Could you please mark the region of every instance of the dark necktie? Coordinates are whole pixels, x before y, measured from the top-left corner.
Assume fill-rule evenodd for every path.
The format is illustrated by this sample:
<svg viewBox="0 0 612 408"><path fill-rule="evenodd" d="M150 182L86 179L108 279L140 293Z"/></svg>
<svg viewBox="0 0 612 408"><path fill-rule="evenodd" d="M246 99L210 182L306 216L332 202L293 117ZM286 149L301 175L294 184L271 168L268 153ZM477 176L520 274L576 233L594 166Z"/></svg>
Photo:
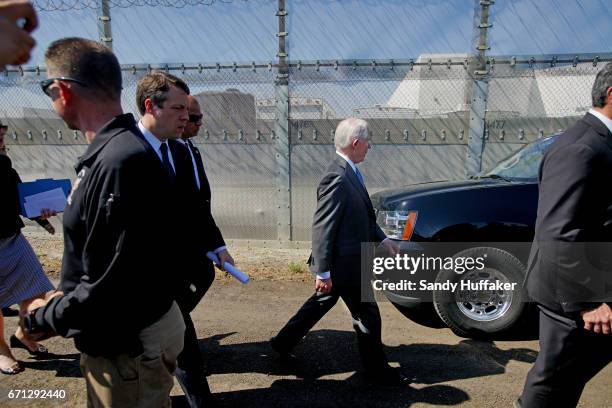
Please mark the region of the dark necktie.
<svg viewBox="0 0 612 408"><path fill-rule="evenodd" d="M173 179L177 176L176 175L171 163L169 159L168 150L168 146L166 143L162 143L160 147L160 149L162 156L162 161L167 170Z"/></svg>
<svg viewBox="0 0 612 408"><path fill-rule="evenodd" d="M355 172L358 179L364 188L365 190L365 183L362 175L357 167L355 167Z"/></svg>

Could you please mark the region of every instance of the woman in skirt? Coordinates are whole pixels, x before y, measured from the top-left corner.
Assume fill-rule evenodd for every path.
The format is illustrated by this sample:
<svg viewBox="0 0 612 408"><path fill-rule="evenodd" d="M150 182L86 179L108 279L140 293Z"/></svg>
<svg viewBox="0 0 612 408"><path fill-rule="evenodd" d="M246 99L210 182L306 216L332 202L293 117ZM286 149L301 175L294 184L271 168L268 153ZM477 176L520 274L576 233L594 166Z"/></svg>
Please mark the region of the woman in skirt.
<svg viewBox="0 0 612 408"><path fill-rule="evenodd" d="M32 248L20 231L24 224L19 216L20 208L17 185L21 181L6 153L3 139L7 128L0 123L0 193L1 197L0 202L0 307L4 308L17 303L20 309L20 315L25 315L28 306L33 300L44 297L48 292L53 291L53 286L45 274ZM17 374L23 370L13 355L4 338L4 318L0 313L0 372L4 374ZM15 348L23 348L34 356L46 356L50 353L45 347L26 337L19 327L10 339L10 347ZM42 215L34 219L50 233L55 233L53 226L48 222L47 218L55 213L44 209Z"/></svg>

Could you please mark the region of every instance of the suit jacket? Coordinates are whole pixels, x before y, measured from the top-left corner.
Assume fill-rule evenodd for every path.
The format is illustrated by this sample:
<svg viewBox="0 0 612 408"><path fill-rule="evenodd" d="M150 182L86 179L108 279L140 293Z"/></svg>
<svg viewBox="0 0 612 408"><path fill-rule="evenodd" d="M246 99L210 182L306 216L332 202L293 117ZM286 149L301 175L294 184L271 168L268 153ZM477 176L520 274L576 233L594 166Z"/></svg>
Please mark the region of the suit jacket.
<svg viewBox="0 0 612 408"><path fill-rule="evenodd" d="M199 149L196 147L188 139L187 144L188 148L190 148L195 160L200 184L199 192L199 197L201 204L203 207L202 217L204 218L205 230L207 234L207 250L214 250L222 246L226 246L220 230L217 225L212 214L211 207L211 188L203 164L202 158ZM190 166L193 167L190 159L189 161ZM195 177L194 179L194 186L195 184Z"/></svg>
<svg viewBox="0 0 612 408"><path fill-rule="evenodd" d="M180 142L175 140L168 140L169 147L174 163L176 175L176 182L179 194L176 199L180 202L181 210L181 218L183 223L190 231L191 239L195 240L195 244L198 248L196 256L205 257L205 252L210 250L210 236L208 224L208 218L201 198L201 194L197 186L190 154L187 147Z"/></svg>
<svg viewBox="0 0 612 408"><path fill-rule="evenodd" d="M380 242L387 237L377 224L374 210L366 189L360 182L348 162L337 154L328 167L324 176L317 189L317 207L313 218L312 235L312 253L309 261L311 273L315 274L330 271L333 284L352 285L359 285L360 281L361 242Z"/></svg>
<svg viewBox="0 0 612 408"><path fill-rule="evenodd" d="M186 274L187 279L178 299L182 311L187 314L198 304L214 280L215 272L213 264L206 256L206 251L211 251L224 245L222 238L219 240L220 233L210 213L210 189L207 182L205 186L200 176L200 190L197 185L192 160L187 146L176 140L168 140L176 171L176 183L181 192L180 196L182 220L186 228L190 230L189 234L196 248L192 254L182 250L181 255L188 262ZM209 201L204 200L204 195L208 194ZM208 189L204 194L201 189Z"/></svg>
<svg viewBox="0 0 612 408"><path fill-rule="evenodd" d="M545 155L539 171L539 198L534 242L531 252L526 287L531 298L557 313L571 314L591 308L605 300L611 300L609 283L612 276L612 168L612 135L606 126L596 117L588 113L553 143Z"/></svg>

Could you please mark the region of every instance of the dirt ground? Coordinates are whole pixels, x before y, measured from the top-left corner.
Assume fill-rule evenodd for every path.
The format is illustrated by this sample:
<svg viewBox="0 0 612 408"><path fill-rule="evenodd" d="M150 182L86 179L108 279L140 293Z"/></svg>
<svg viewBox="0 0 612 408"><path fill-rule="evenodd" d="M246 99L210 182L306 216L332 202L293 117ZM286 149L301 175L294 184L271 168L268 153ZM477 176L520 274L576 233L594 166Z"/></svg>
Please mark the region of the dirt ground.
<svg viewBox="0 0 612 408"><path fill-rule="evenodd" d="M246 286L220 274L205 298L192 314L198 333L201 349L208 363L210 386L221 407L421 407L432 406L509 407L520 392L527 372L537 355L538 341L477 341L459 338L447 329L433 329L420 326L406 319L389 303L380 303L383 326L383 339L390 362L411 379L410 385L403 388L379 388L365 385L348 312L340 302L307 336L295 350L298 361L288 365L280 363L275 357L267 342L312 292L312 282L303 265L309 251L251 248L231 248L238 265L252 276L252 281ZM78 368L78 353L69 339L53 338L44 342L56 356L47 360L34 360L21 350L15 350L16 357L22 361L27 370L17 376L0 376L0 406L86 406L85 385ZM609 365L586 386L579 407L612 407L612 365ZM57 279L61 258L61 242L59 238L32 232L25 232L50 276ZM38 390L65 390L65 399L9 399L9 390ZM174 406L186 406L180 387L176 384L171 394ZM6 337L16 329L17 318L7 317L5 332Z"/></svg>

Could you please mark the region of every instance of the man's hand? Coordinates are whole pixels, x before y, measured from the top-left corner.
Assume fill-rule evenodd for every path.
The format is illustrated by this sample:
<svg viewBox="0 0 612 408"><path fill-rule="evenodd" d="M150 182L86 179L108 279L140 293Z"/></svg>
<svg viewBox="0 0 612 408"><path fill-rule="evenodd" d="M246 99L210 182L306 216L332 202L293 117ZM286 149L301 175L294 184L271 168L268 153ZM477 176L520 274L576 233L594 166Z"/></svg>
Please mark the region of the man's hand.
<svg viewBox="0 0 612 408"><path fill-rule="evenodd" d="M47 292L46 292L44 296L44 298L47 302L56 297L59 297L64 296L64 292L59 290L51 290Z"/></svg>
<svg viewBox="0 0 612 408"><path fill-rule="evenodd" d="M612 332L612 309L605 303L603 303L595 309L581 312L582 319L585 323L583 328L588 331L592 331L596 333L611 334Z"/></svg>
<svg viewBox="0 0 612 408"><path fill-rule="evenodd" d="M382 242L381 245L385 246L390 256L394 256L398 254L399 254L400 249L399 245L389 238L385 238Z"/></svg>
<svg viewBox="0 0 612 408"><path fill-rule="evenodd" d="M35 44L34 40L30 34L38 25L37 17L34 9L31 3L25 0L0 0L0 38L3 38L0 42L0 69L4 69L5 65L18 65L26 63L30 58L30 53ZM17 25L23 20L23 26Z"/></svg>
<svg viewBox="0 0 612 408"><path fill-rule="evenodd" d="M44 306L52 299L56 297L62 296L65 294L61 291L57 290L52 290L46 293L45 293L44 297L34 299L27 307L27 313L31 313L34 310Z"/></svg>
<svg viewBox="0 0 612 408"><path fill-rule="evenodd" d="M52 290L46 293L45 293L44 297L35 299L28 304L26 314L28 315L40 308L46 305L49 301L55 297L62 296L65 294L61 291ZM44 332L30 333L27 328L25 323L27 318L26 315L21 315L19 323L23 331L27 338L33 341L39 341L44 340L57 335L54 331Z"/></svg>
<svg viewBox="0 0 612 408"><path fill-rule="evenodd" d="M223 250L216 254L219 258L220 264L220 268L225 271L224 266L225 262L227 262L233 266L235 266L235 261L226 249Z"/></svg>
<svg viewBox="0 0 612 408"><path fill-rule="evenodd" d="M48 303L48 300L46 299L41 298L37 298L30 303L27 308L27 312L28 314L37 309L44 306Z"/></svg>
<svg viewBox="0 0 612 408"><path fill-rule="evenodd" d="M329 294L332 288L332 282L331 278L327 278L329 279L316 279L315 284L315 290L323 294Z"/></svg>

